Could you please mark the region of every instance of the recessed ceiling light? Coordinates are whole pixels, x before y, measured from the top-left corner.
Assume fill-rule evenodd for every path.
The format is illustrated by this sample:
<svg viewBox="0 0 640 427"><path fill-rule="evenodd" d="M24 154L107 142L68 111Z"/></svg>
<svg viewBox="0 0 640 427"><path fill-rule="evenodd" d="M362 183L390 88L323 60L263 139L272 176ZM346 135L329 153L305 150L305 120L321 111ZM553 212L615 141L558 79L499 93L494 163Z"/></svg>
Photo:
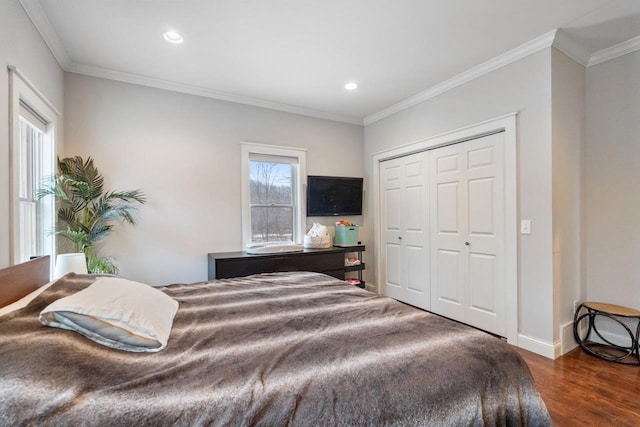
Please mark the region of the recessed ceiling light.
<svg viewBox="0 0 640 427"><path fill-rule="evenodd" d="M345 84L344 87L347 90L354 90L358 88L358 84L354 82L349 82Z"/></svg>
<svg viewBox="0 0 640 427"><path fill-rule="evenodd" d="M182 36L178 33L173 31L168 31L163 34L164 39L171 43L178 44L182 43L184 40Z"/></svg>

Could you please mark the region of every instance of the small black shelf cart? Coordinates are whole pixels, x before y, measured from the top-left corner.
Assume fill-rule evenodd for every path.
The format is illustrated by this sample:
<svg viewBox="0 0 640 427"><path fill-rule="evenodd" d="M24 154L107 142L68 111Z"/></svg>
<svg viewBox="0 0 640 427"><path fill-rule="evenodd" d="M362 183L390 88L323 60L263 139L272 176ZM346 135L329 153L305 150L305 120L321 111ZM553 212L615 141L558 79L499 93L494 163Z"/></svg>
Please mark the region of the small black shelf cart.
<svg viewBox="0 0 640 427"><path fill-rule="evenodd" d="M362 273L365 269L365 265L362 254L365 250L365 245L359 245L339 246L344 249L345 255L351 253L357 253L357 260L360 262L356 265L346 265L346 261L344 269L345 273L357 272L357 278L359 282L356 286L365 289L365 282L362 278ZM349 279L347 276L345 279ZM345 256L345 261L347 259Z"/></svg>

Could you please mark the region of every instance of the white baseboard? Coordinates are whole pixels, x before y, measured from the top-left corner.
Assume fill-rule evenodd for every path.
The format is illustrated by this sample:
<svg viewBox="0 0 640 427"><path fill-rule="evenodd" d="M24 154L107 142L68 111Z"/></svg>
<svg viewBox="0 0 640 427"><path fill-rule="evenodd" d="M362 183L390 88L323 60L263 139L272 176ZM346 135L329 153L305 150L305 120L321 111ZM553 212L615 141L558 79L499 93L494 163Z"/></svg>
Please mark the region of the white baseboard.
<svg viewBox="0 0 640 427"><path fill-rule="evenodd" d="M519 334L518 337L518 347L519 347L551 359L554 359L560 356L560 342L552 343L548 342L538 339Z"/></svg>
<svg viewBox="0 0 640 427"><path fill-rule="evenodd" d="M573 334L573 322L568 322L560 326L560 340L554 343L552 343L520 334L518 336L518 347L519 347L551 359L555 359L578 347ZM599 331L605 339L611 342L629 346L630 337L603 330ZM589 340L599 342L603 342L593 331Z"/></svg>
<svg viewBox="0 0 640 427"><path fill-rule="evenodd" d="M573 334L573 321L564 324L560 326L560 342L561 346L560 350L560 354L563 355L574 349L578 346Z"/></svg>

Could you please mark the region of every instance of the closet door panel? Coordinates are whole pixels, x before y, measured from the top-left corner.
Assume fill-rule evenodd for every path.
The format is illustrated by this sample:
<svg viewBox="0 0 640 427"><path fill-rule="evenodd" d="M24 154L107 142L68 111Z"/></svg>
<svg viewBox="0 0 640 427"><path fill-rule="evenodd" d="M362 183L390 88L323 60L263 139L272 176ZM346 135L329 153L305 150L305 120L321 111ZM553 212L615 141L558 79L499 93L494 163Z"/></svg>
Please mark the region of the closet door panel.
<svg viewBox="0 0 640 427"><path fill-rule="evenodd" d="M464 238L467 234L465 216L466 186L464 180L464 171L466 160L459 144L429 151L431 168L430 181L432 191L435 195L430 202L431 215L438 217L432 223L430 236L432 249L431 264L431 307L434 312L445 316L459 320L463 318L468 299L465 290L465 282L468 274L465 269L466 257Z"/></svg>
<svg viewBox="0 0 640 427"><path fill-rule="evenodd" d="M504 234L503 134L499 133L430 151L430 180L432 191L436 196L431 199L431 214L436 217L432 223L430 239L432 248L431 307L434 312L500 335L505 333Z"/></svg>
<svg viewBox="0 0 640 427"><path fill-rule="evenodd" d="M460 228L458 208L459 190L459 182L445 182L439 183L436 187L436 196L437 210L436 221L438 234L443 235L460 235Z"/></svg>
<svg viewBox="0 0 640 427"><path fill-rule="evenodd" d="M490 315L496 315L495 290L492 284L496 282L496 257L491 255L479 254L469 254L469 275L472 281L478 284L470 287L470 308L474 310L480 311Z"/></svg>
<svg viewBox="0 0 640 427"><path fill-rule="evenodd" d="M381 246L382 250L382 266L384 281L384 291L386 295L401 301L426 309L430 308L429 283L430 278L428 269L429 259L429 197L427 153L419 153L386 161L380 163L381 224L384 241Z"/></svg>
<svg viewBox="0 0 640 427"><path fill-rule="evenodd" d="M506 286L504 275L504 151L504 133L498 133L465 143L467 163L466 179L469 205L467 209L468 225L468 269L469 280L468 287L469 299L465 322L480 328L502 336L506 335L506 308L505 304Z"/></svg>
<svg viewBox="0 0 640 427"><path fill-rule="evenodd" d="M419 294L418 299L428 291L426 288L425 273L426 275L424 259L427 255L424 247L407 245L406 249L407 267L407 281L406 281L408 293L415 293ZM404 302L411 303L411 296L409 300Z"/></svg>
<svg viewBox="0 0 640 427"><path fill-rule="evenodd" d="M438 265L436 279L438 284L437 288L432 290L437 300L437 306L441 312L443 305L453 305L458 308L461 304L462 296L462 289L459 275L460 273L461 255L459 251L453 250L439 249L436 257L437 267Z"/></svg>
<svg viewBox="0 0 640 427"><path fill-rule="evenodd" d="M388 243L386 246L386 283L388 287L393 287L397 289L401 289L401 268L402 270L400 251L400 245Z"/></svg>

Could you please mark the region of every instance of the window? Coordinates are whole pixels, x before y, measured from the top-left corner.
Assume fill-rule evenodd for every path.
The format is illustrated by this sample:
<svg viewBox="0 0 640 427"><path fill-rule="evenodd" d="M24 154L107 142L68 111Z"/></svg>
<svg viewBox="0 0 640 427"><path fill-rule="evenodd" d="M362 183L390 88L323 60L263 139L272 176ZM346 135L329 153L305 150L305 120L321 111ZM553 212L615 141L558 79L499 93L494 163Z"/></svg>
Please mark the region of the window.
<svg viewBox="0 0 640 427"><path fill-rule="evenodd" d="M243 143L242 148L243 240L244 245L271 243L277 242L284 243L301 242L304 233L303 212L303 186L305 151L303 150L259 144Z"/></svg>
<svg viewBox="0 0 640 427"><path fill-rule="evenodd" d="M13 169L11 190L12 218L11 260L14 264L29 260L32 256L54 255L55 247L55 239L52 233L54 224L54 201L49 197L38 200L37 191L54 175L54 140L56 117L57 115L41 96L16 69L10 67L10 82L12 91L11 110L11 125L12 129L11 148Z"/></svg>
<svg viewBox="0 0 640 427"><path fill-rule="evenodd" d="M295 204L294 192L296 164L285 162L286 159L275 157L271 159L257 159L250 155L250 192L251 228L251 241L255 243L278 241L294 242Z"/></svg>
<svg viewBox="0 0 640 427"><path fill-rule="evenodd" d="M50 177L52 172L50 166L53 162L53 154L51 145L46 137L46 122L28 109L25 105L21 105L19 120L19 162L18 171L19 177L18 188L18 221L19 233L16 242L18 254L17 262L23 262L29 260L31 256L46 254L50 254L52 245L50 233L50 221L46 220L51 216L52 207L50 199L37 199L37 190L44 182L45 177Z"/></svg>

